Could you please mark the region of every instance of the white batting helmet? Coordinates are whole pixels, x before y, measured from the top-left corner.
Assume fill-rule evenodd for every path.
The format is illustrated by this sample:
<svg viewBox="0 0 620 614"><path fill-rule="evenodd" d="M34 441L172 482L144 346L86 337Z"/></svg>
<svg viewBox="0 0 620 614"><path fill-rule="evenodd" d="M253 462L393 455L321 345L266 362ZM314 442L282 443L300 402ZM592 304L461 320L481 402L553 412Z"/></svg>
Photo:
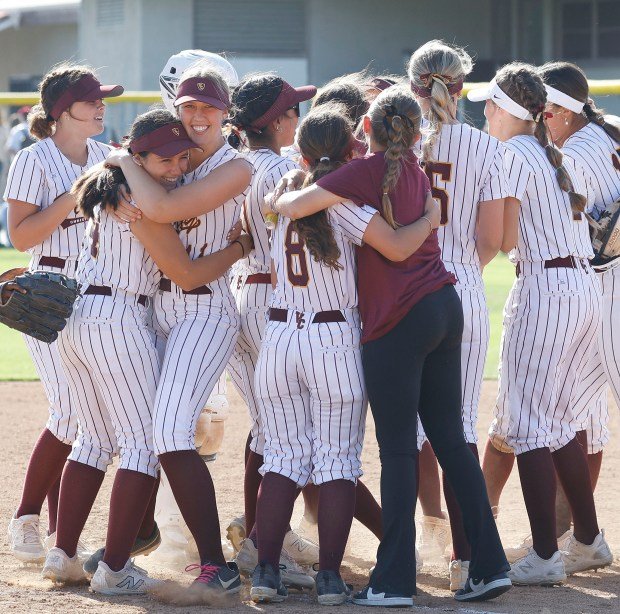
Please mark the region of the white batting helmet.
<svg viewBox="0 0 620 614"><path fill-rule="evenodd" d="M173 105L176 95L178 83L183 73L191 66L198 61L204 61L225 80L230 87L236 86L239 82L238 74L232 64L222 56L214 53L198 49L194 50L184 50L174 55L169 58L160 75L159 80L162 99L167 109L175 115L176 111Z"/></svg>

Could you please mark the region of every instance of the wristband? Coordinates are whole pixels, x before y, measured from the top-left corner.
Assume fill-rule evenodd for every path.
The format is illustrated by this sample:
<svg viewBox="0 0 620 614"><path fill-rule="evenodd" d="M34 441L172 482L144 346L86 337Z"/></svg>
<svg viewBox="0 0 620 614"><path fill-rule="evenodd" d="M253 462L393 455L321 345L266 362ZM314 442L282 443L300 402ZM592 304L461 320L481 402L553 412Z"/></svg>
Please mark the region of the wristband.
<svg viewBox="0 0 620 614"><path fill-rule="evenodd" d="M245 251L243 245L240 240L236 239L231 242L231 245L235 243L239 244L241 248L242 252L242 257L245 257Z"/></svg>
<svg viewBox="0 0 620 614"><path fill-rule="evenodd" d="M429 226L429 236L432 231L433 231L433 227L431 222L429 218L425 215L420 218L421 220L425 220L428 222Z"/></svg>

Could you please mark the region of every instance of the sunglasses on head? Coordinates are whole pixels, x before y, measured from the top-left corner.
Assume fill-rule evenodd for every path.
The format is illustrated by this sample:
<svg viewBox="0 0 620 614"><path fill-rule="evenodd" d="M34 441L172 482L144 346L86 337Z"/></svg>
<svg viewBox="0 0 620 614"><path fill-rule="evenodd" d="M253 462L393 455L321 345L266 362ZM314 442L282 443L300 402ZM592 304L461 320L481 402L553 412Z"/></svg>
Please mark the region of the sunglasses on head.
<svg viewBox="0 0 620 614"><path fill-rule="evenodd" d="M300 117L300 105L301 104L297 103L291 107L288 107L290 108L286 110L294 110L295 113L298 118Z"/></svg>

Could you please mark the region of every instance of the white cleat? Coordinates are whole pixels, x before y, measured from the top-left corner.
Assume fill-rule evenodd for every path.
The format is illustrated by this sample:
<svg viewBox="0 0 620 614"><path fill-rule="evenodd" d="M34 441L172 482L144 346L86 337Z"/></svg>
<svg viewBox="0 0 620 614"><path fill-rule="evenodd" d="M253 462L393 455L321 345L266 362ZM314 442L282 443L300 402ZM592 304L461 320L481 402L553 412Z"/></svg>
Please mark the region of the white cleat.
<svg viewBox="0 0 620 614"><path fill-rule="evenodd" d="M504 549L505 555L509 563L512 563L526 556L531 548L533 547L532 535L528 535L519 545ZM557 539L558 545L558 550L565 551L572 536L572 532L570 529Z"/></svg>
<svg viewBox="0 0 620 614"><path fill-rule="evenodd" d="M61 548L53 547L48 552L42 572L42 577L56 583L75 583L80 582L86 579L86 575L82 567L83 563L79 558L77 554L73 557L69 557Z"/></svg>
<svg viewBox="0 0 620 614"><path fill-rule="evenodd" d="M41 563L45 561L46 551L41 539L39 528L39 515L31 514L11 519L8 528L9 548L12 554L19 560L25 563Z"/></svg>
<svg viewBox="0 0 620 614"><path fill-rule="evenodd" d="M78 543L76 553L79 559L83 562L87 560L93 553L83 542L79 540ZM45 537L44 541L44 545L46 552L48 552L55 547L56 532L55 532Z"/></svg>
<svg viewBox="0 0 620 614"><path fill-rule="evenodd" d="M449 562L450 591L455 592L464 588L468 578L470 561L454 560Z"/></svg>
<svg viewBox="0 0 620 614"><path fill-rule="evenodd" d="M613 560L613 555L604 537L604 532L602 529L591 545L587 545L580 542L572 536L562 553L566 574L569 575L583 571L602 568L612 564Z"/></svg>
<svg viewBox="0 0 620 614"><path fill-rule="evenodd" d="M239 552L246 537L245 516L241 515L230 522L226 530L226 536L232 545L235 553Z"/></svg>
<svg viewBox="0 0 620 614"><path fill-rule="evenodd" d="M446 549L451 544L451 534L449 521L445 518L441 518L429 516L422 516L419 525L420 527L418 545L417 546L420 553L424 560L438 559L442 558Z"/></svg>
<svg viewBox="0 0 620 614"><path fill-rule="evenodd" d="M292 530L289 530L284 537L283 547L287 554L297 563L304 566L311 566L319 562L319 547L313 542L304 538Z"/></svg>
<svg viewBox="0 0 620 614"><path fill-rule="evenodd" d="M512 563L508 575L513 584L518 585L535 585L550 586L563 583L566 579L566 574L561 551L556 551L549 560L545 560L539 557L532 547L530 548L527 555Z"/></svg>
<svg viewBox="0 0 620 614"><path fill-rule="evenodd" d="M416 547L415 550L416 571L416 572L420 572L424 564L423 559L420 553Z"/></svg>
<svg viewBox="0 0 620 614"><path fill-rule="evenodd" d="M160 582L149 577L146 571L135 565L130 558L120 571L116 572L110 569L106 563L100 560L97 570L93 576L90 585L93 592L108 595L127 595L144 594L156 586L160 584Z"/></svg>
<svg viewBox="0 0 620 614"><path fill-rule="evenodd" d="M313 589L315 586L315 580L308 574L283 550L279 562L279 567L282 582L287 588L304 589ZM243 540L242 547L235 560L239 569L240 573L246 577L251 577L258 564L258 551L250 538Z"/></svg>

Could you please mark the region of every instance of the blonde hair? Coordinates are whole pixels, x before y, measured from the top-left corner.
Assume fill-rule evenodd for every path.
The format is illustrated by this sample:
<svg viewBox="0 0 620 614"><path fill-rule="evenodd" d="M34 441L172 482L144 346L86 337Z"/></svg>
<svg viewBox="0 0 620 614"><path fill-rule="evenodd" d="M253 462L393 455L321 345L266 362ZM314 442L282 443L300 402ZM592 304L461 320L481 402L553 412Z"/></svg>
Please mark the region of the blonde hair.
<svg viewBox="0 0 620 614"><path fill-rule="evenodd" d="M427 89L430 95L428 99L430 104L425 116L429 123L429 128L422 146L422 162L432 162L432 152L441 132L443 124L456 119L453 108L453 96L448 89L450 85L463 80L473 70L473 61L469 54L462 48L449 45L440 40L432 40L423 45L414 52L409 61L408 72L412 86L419 89Z"/></svg>
<svg viewBox="0 0 620 614"><path fill-rule="evenodd" d="M53 135L56 122L50 114L53 107L67 88L74 84L86 75L95 75L94 69L86 65L80 65L70 62L63 62L53 67L49 72L45 74L38 87L40 95L40 102L32 107L27 119L30 133L38 139L43 139Z"/></svg>
<svg viewBox="0 0 620 614"><path fill-rule="evenodd" d="M414 143L416 136L420 133L421 113L420 107L411 93L402 86L393 86L381 93L372 104L368 113L370 120L372 136L379 145L386 148L385 153L386 169L382 184L382 215L391 227L396 228L400 225L394 219L392 204L388 193L395 188L400 175L403 157L410 149Z"/></svg>

